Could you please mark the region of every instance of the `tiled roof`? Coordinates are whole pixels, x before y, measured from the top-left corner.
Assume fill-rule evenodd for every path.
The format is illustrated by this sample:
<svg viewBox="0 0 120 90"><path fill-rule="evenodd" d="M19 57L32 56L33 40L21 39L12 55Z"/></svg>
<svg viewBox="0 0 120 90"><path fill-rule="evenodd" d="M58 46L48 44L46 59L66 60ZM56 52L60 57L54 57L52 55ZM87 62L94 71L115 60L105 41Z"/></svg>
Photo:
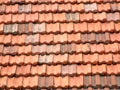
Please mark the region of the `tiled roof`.
<svg viewBox="0 0 120 90"><path fill-rule="evenodd" d="M120 90L120 0L0 0L0 90L61 90Z"/></svg>

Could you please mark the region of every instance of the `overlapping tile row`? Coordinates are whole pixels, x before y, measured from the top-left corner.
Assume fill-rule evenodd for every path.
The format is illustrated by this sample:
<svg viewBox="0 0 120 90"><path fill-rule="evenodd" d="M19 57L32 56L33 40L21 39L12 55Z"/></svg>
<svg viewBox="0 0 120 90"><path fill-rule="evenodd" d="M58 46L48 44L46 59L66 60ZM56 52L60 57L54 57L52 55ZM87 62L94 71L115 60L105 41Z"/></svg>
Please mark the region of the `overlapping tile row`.
<svg viewBox="0 0 120 90"><path fill-rule="evenodd" d="M116 64L120 63L120 55L118 54L101 54L96 53L92 54L60 54L56 55L52 54L48 55L30 55L28 56L24 55L16 56L18 55L14 56L9 55L3 56L1 54L0 59L0 64L1 66L14 65L43 65L41 64L53 65L66 64L64 65L71 64L95 64L93 65L102 64Z"/></svg>
<svg viewBox="0 0 120 90"><path fill-rule="evenodd" d="M61 64L55 65L49 65L43 64L41 65L35 65L37 66L29 65L23 65L19 66L17 65L5 66L1 66L0 69L1 73L0 71L0 76L12 76L10 77L15 76L13 77L18 76L31 76L35 75L44 76L51 76L49 75L58 76L65 76L67 75L69 76L82 75L80 74L85 75L96 74L105 75L103 74L112 75L110 74L119 75L120 73L120 64L113 64L109 65L103 64L96 65L90 64L82 65L84 64L77 64L79 65L74 64L70 65L71 64L67 65L69 64L65 65L59 65Z"/></svg>
<svg viewBox="0 0 120 90"><path fill-rule="evenodd" d="M17 88L22 89L22 87L27 88L45 88L54 89L64 87L67 88L65 89L69 88L68 90L70 90L70 88L75 88L77 89L71 89L74 90L78 90L79 87L80 89L81 90L87 90L85 89L90 90L114 90L112 89L116 90L118 90L116 89L120 87L120 76L112 75L90 75L82 76L84 75L80 75L78 76L62 76L64 77L57 76L59 77L50 76L44 77L46 76L38 76L22 77L1 77L1 82L0 87L5 88L3 87L11 88L15 88L13 89Z"/></svg>
<svg viewBox="0 0 120 90"><path fill-rule="evenodd" d="M72 43L70 44L62 44L48 45L44 44L40 45L33 46L35 45L20 46L16 45L15 46L5 45L0 45L1 49L0 47L0 54L3 55L20 55L24 54L27 55L34 54L32 55L41 54L41 55L48 54L64 54L66 53L70 54L77 53L75 54L82 53L92 53L90 54L94 53L98 53L101 54L106 53L104 54L109 53L119 53L120 49L120 45L119 43L105 44L88 44L90 43L82 44L78 44Z"/></svg>
<svg viewBox="0 0 120 90"><path fill-rule="evenodd" d="M119 37L120 35L120 33L112 33L107 32L103 33L71 33L67 34L69 33L59 34L32 34L26 35L28 34L16 35L11 35L13 34L5 35L0 35L1 39L0 37L0 44L9 45L28 45L33 44L31 45L46 44L52 44L50 45L59 44L74 43L80 44L87 43L95 44L99 44L98 45L103 43L104 44L116 43L120 43Z"/></svg>
<svg viewBox="0 0 120 90"><path fill-rule="evenodd" d="M116 22L104 22L106 23L99 22L89 23L85 22L77 23L72 23L68 22L70 23L30 23L16 24L18 23L12 24L0 24L0 34L11 34L15 35L19 34L17 35L21 34L19 35L24 34L37 34L35 33L42 34L56 34L71 33L93 33L91 32L98 33L103 33L107 32L114 33L120 32L120 23L118 22L114 23Z"/></svg>
<svg viewBox="0 0 120 90"><path fill-rule="evenodd" d="M76 3L74 4L70 3L64 4L66 3L60 4L56 3L54 4L25 4L27 5L23 4L18 4L8 5L2 4L0 5L1 11L0 9L0 14L16 13L28 13L43 12L99 12L106 11L104 12L115 11L120 11L120 3L99 3L101 4L97 3L99 4L95 3L87 3L89 4L82 3L76 4Z"/></svg>
<svg viewBox="0 0 120 90"><path fill-rule="evenodd" d="M46 22L48 23L53 22L63 22L61 23L66 22L92 22L101 21L99 22L112 21L116 22L120 21L120 14L119 12L115 12L115 13L110 12L106 13L108 12L93 13L89 12L90 13L69 13L65 12L67 13L36 13L30 14L32 13L28 14L23 13L21 14L10 14L0 15L0 23L14 23L29 22L41 22L39 23Z"/></svg>

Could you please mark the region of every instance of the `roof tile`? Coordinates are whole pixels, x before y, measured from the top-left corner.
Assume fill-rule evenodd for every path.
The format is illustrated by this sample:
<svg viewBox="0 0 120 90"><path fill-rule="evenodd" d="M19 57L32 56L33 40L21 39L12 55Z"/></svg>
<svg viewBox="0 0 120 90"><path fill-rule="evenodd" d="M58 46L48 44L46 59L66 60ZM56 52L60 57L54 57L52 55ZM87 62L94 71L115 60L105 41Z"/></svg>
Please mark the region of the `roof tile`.
<svg viewBox="0 0 120 90"><path fill-rule="evenodd" d="M0 24L0 33L3 33L4 31L4 24Z"/></svg>
<svg viewBox="0 0 120 90"><path fill-rule="evenodd" d="M25 12L28 12L26 13L31 12L32 5L31 4L27 4L25 7Z"/></svg>
<svg viewBox="0 0 120 90"><path fill-rule="evenodd" d="M6 35L0 35L1 39L0 37L0 44L2 44L4 39L4 36Z"/></svg>
<svg viewBox="0 0 120 90"><path fill-rule="evenodd" d="M113 4L110 4L112 10L114 11L118 9L117 6L117 4L115 3L111 3Z"/></svg>
<svg viewBox="0 0 120 90"><path fill-rule="evenodd" d="M20 55L22 56L10 56L9 64L12 65L14 64L21 65L24 63L24 55ZM19 58L18 59L18 57L19 57Z"/></svg>
<svg viewBox="0 0 120 90"><path fill-rule="evenodd" d="M54 55L52 53L51 55L47 55L46 57L46 61L44 61L48 64L52 64L53 63Z"/></svg>
<svg viewBox="0 0 120 90"><path fill-rule="evenodd" d="M39 46L41 47L39 49L41 54L43 54L47 51L49 53L51 53L53 49L51 44L51 48L49 45L48 49L46 44L44 44Z"/></svg>
<svg viewBox="0 0 120 90"><path fill-rule="evenodd" d="M0 55L3 51L4 46L2 45L0 45Z"/></svg>
<svg viewBox="0 0 120 90"><path fill-rule="evenodd" d="M66 20L65 15L65 13L60 13L62 14L58 13L54 13L56 14L53 14L53 21L55 22L59 22L57 21L62 22Z"/></svg>
<svg viewBox="0 0 120 90"><path fill-rule="evenodd" d="M94 23L88 23L88 30L91 32L95 31L94 30Z"/></svg>
<svg viewBox="0 0 120 90"><path fill-rule="evenodd" d="M67 62L72 63L82 63L83 59L83 55L81 54L71 54L73 55L69 55L69 61Z"/></svg>
<svg viewBox="0 0 120 90"><path fill-rule="evenodd" d="M59 54L60 52L61 47L60 44L56 44L58 45L54 45L53 48L53 53Z"/></svg>
<svg viewBox="0 0 120 90"><path fill-rule="evenodd" d="M25 21L28 22L33 22L38 21L38 15L39 17L38 13L34 13L36 14L25 14Z"/></svg>
<svg viewBox="0 0 120 90"><path fill-rule="evenodd" d="M118 76L116 76L116 82L118 86L120 86L119 81L120 81L120 77Z"/></svg>
<svg viewBox="0 0 120 90"><path fill-rule="evenodd" d="M92 73L95 74L105 74L107 72L106 69L106 65L104 64L100 65L93 65L92 68Z"/></svg>
<svg viewBox="0 0 120 90"><path fill-rule="evenodd" d="M91 52L95 53L96 52L102 53L105 52L104 45L105 44L94 44L92 45L91 46Z"/></svg>
<svg viewBox="0 0 120 90"><path fill-rule="evenodd" d="M31 56L24 56L24 62L25 66L27 64L36 64L38 61L38 55L33 56L29 55Z"/></svg>
<svg viewBox="0 0 120 90"><path fill-rule="evenodd" d="M12 15L12 20L13 24L15 22L24 22L25 20L25 14L15 14L17 15Z"/></svg>
<svg viewBox="0 0 120 90"><path fill-rule="evenodd" d="M8 55L4 56L1 56L1 59L0 64L5 66L6 64L7 66L10 60L10 56Z"/></svg>
<svg viewBox="0 0 120 90"><path fill-rule="evenodd" d="M12 78L8 78L8 87L11 88L21 88L22 87L22 83L23 79L22 77L14 78L16 77ZM16 84L15 85L15 83L16 83Z"/></svg>
<svg viewBox="0 0 120 90"><path fill-rule="evenodd" d="M71 9L71 4L69 3L67 4L60 4L58 8L59 11L70 11Z"/></svg>
<svg viewBox="0 0 120 90"><path fill-rule="evenodd" d="M86 53L90 52L90 46L87 42L86 44L83 44L81 45L82 49L83 52Z"/></svg>
<svg viewBox="0 0 120 90"><path fill-rule="evenodd" d="M25 46L22 46L18 48L18 54L25 54L24 49L25 51Z"/></svg>
<svg viewBox="0 0 120 90"><path fill-rule="evenodd" d="M56 12L58 10L58 6L60 5L56 4L48 4L46 5L45 6L45 10L48 11ZM43 3L42 7L44 5Z"/></svg>
<svg viewBox="0 0 120 90"><path fill-rule="evenodd" d="M23 75L25 76L30 75L31 67L31 65L27 65L25 66L17 66L16 75L20 76Z"/></svg>
<svg viewBox="0 0 120 90"><path fill-rule="evenodd" d="M97 4L95 3L91 3L93 4L86 4L84 5L85 9L86 12L93 11L97 11Z"/></svg>
<svg viewBox="0 0 120 90"><path fill-rule="evenodd" d="M111 83L113 87L116 87L117 86L116 82L116 78L115 75L111 75Z"/></svg>
<svg viewBox="0 0 120 90"><path fill-rule="evenodd" d="M107 17L106 18L106 13L104 12L99 13L93 14L94 20L97 21L106 21Z"/></svg>
<svg viewBox="0 0 120 90"><path fill-rule="evenodd" d="M59 47L61 47L61 53L66 53L68 50L68 45L67 44L63 44Z"/></svg>
<svg viewBox="0 0 120 90"><path fill-rule="evenodd" d="M10 25L5 25L4 28L4 33L8 34L9 33L12 31L12 24L8 24Z"/></svg>
<svg viewBox="0 0 120 90"><path fill-rule="evenodd" d="M45 35L40 35L40 43L52 43L53 41L53 36L54 38L53 34L48 34L50 35L43 34Z"/></svg>
<svg viewBox="0 0 120 90"><path fill-rule="evenodd" d="M120 5L119 7L120 3L117 4L118 10L120 10Z"/></svg>
<svg viewBox="0 0 120 90"><path fill-rule="evenodd" d="M4 48L3 53L6 54L10 54L10 46L4 46Z"/></svg>
<svg viewBox="0 0 120 90"><path fill-rule="evenodd" d="M113 52L114 53L118 52L119 48L118 50L118 43L115 43L111 44L104 45L105 47L105 52L109 53L107 52Z"/></svg>
<svg viewBox="0 0 120 90"><path fill-rule="evenodd" d="M29 54L32 53L32 45L29 45L25 47L24 50L25 54Z"/></svg>
<svg viewBox="0 0 120 90"><path fill-rule="evenodd" d="M61 34L63 35L58 34L56 35L54 35L54 42L57 43L63 43L67 42L68 37L67 36L69 35L65 34Z"/></svg>
<svg viewBox="0 0 120 90"><path fill-rule="evenodd" d="M16 13L18 13L18 4L16 4L11 7L11 12Z"/></svg>
<svg viewBox="0 0 120 90"><path fill-rule="evenodd" d="M68 61L68 54L63 54L65 55L54 55L54 58L53 63L58 64L56 63L60 63L63 64L61 63L66 64Z"/></svg>
<svg viewBox="0 0 120 90"><path fill-rule="evenodd" d="M46 78L46 82L45 80L46 84L47 89L48 88L52 88L54 85L54 77L53 76L49 76L47 77Z"/></svg>
<svg viewBox="0 0 120 90"><path fill-rule="evenodd" d="M57 65L53 67L53 74L59 76L60 75L62 71L61 68L62 68L61 65Z"/></svg>
<svg viewBox="0 0 120 90"><path fill-rule="evenodd" d="M18 11L19 13L23 13L25 10L25 6L27 5L18 5Z"/></svg>
<svg viewBox="0 0 120 90"><path fill-rule="evenodd" d="M44 64L46 61L46 57L48 56L44 55L40 55L39 57L39 61L37 61L41 64Z"/></svg>
<svg viewBox="0 0 120 90"><path fill-rule="evenodd" d="M18 33L20 34L25 33L25 24L18 24ZM21 36L22 36L22 35L21 34Z"/></svg>
<svg viewBox="0 0 120 90"><path fill-rule="evenodd" d="M118 72L118 70L117 65L107 65L107 74L117 74Z"/></svg>
<svg viewBox="0 0 120 90"><path fill-rule="evenodd" d="M0 80L0 87L4 88L5 87L7 86L7 81L8 77L1 77Z"/></svg>
<svg viewBox="0 0 120 90"><path fill-rule="evenodd" d="M115 23L115 29L116 31L120 31L119 24L120 26L120 23Z"/></svg>
<svg viewBox="0 0 120 90"><path fill-rule="evenodd" d="M52 24L54 23L50 24L47 24L46 27L46 32L48 33L55 32L59 32L60 30L60 25L61 24L57 23Z"/></svg>
<svg viewBox="0 0 120 90"><path fill-rule="evenodd" d="M18 44L18 37L20 36L15 35L17 36L12 36L11 44L16 45L14 44Z"/></svg>
<svg viewBox="0 0 120 90"><path fill-rule="evenodd" d="M85 86L92 86L92 77L89 75L85 75L83 79L83 82Z"/></svg>
<svg viewBox="0 0 120 90"><path fill-rule="evenodd" d="M30 87L34 88L38 87L38 82L39 76L33 76L35 77L31 77L29 80L31 81L29 81Z"/></svg>
<svg viewBox="0 0 120 90"><path fill-rule="evenodd" d="M12 7L13 6L10 5L6 6L6 11L5 9L6 13L11 13L11 9Z"/></svg>
<svg viewBox="0 0 120 90"><path fill-rule="evenodd" d="M100 32L102 30L101 27L101 23L100 22L96 22L94 25L94 28L95 32Z"/></svg>
<svg viewBox="0 0 120 90"><path fill-rule="evenodd" d="M46 73L46 65L42 65L38 66L32 66L31 70L31 74L34 75L45 75Z"/></svg>
<svg viewBox="0 0 120 90"><path fill-rule="evenodd" d="M15 75L16 73L16 65L11 66L3 67L2 67L1 71L1 75L4 76L4 75L11 76Z"/></svg>
<svg viewBox="0 0 120 90"><path fill-rule="evenodd" d="M113 57L113 62L115 63L119 63L120 62L119 58L120 60L120 55L118 54L114 54Z"/></svg>
<svg viewBox="0 0 120 90"><path fill-rule="evenodd" d="M103 54L99 55L99 63L106 63L111 64L113 60L112 58L112 54Z"/></svg>
<svg viewBox="0 0 120 90"><path fill-rule="evenodd" d="M6 6L4 5L0 5L1 11L0 9L0 13L4 13L5 12Z"/></svg>
<svg viewBox="0 0 120 90"><path fill-rule="evenodd" d="M62 75L68 75L69 73L69 65L62 65Z"/></svg>
<svg viewBox="0 0 120 90"><path fill-rule="evenodd" d="M18 46L11 46L10 49L10 51L12 55L16 55L18 52Z"/></svg>
<svg viewBox="0 0 120 90"><path fill-rule="evenodd" d="M67 88L69 84L68 80L69 82L69 77L67 76L63 77L62 76L61 81L62 81L61 86Z"/></svg>
<svg viewBox="0 0 120 90"><path fill-rule="evenodd" d="M100 87L98 86L102 85L100 83L100 75L95 75L96 86Z"/></svg>
<svg viewBox="0 0 120 90"><path fill-rule="evenodd" d="M40 46L38 45L34 46L32 46L32 53L35 54L39 54L40 52Z"/></svg>
<svg viewBox="0 0 120 90"><path fill-rule="evenodd" d="M86 64L88 65L77 65L77 74L90 74L92 72L91 69L91 64Z"/></svg>
<svg viewBox="0 0 120 90"><path fill-rule="evenodd" d="M69 81L70 87L82 87L83 85L83 75L79 75L81 76L73 77L69 77Z"/></svg>
<svg viewBox="0 0 120 90"><path fill-rule="evenodd" d="M84 12L84 4L82 3L80 4L72 4L72 10L73 12L78 11L82 12L83 10ZM78 8L79 8L79 9L78 10Z"/></svg>
<svg viewBox="0 0 120 90"><path fill-rule="evenodd" d="M30 82L30 77L24 77L23 80L23 87L27 87L26 88L30 87L29 80Z"/></svg>
<svg viewBox="0 0 120 90"><path fill-rule="evenodd" d="M4 43L6 44L10 44L11 43L12 35L9 34L9 35L4 36Z"/></svg>
<svg viewBox="0 0 120 90"><path fill-rule="evenodd" d="M74 26L74 30L77 32L87 32L88 31L87 24L88 23L84 22L82 23L75 23Z"/></svg>
<svg viewBox="0 0 120 90"><path fill-rule="evenodd" d="M57 89L57 87L62 87L61 84L62 82L61 77L54 77L54 85Z"/></svg>
<svg viewBox="0 0 120 90"><path fill-rule="evenodd" d="M86 32L85 34L81 34L81 42L86 43L88 40L88 34Z"/></svg>
<svg viewBox="0 0 120 90"><path fill-rule="evenodd" d="M84 14L80 14L80 21L89 21L89 22L93 20L93 13L82 13Z"/></svg>
<svg viewBox="0 0 120 90"><path fill-rule="evenodd" d="M112 33L114 34L110 34L110 38L112 42L120 41L118 40L119 34L120 33Z"/></svg>
<svg viewBox="0 0 120 90"><path fill-rule="evenodd" d="M40 12L39 17L39 22L51 22L53 19L53 14L51 13L45 14L47 13L43 13L41 14ZM37 21L37 18L36 19Z"/></svg>
<svg viewBox="0 0 120 90"><path fill-rule="evenodd" d="M95 64L98 63L98 54L86 54L88 55L83 55L83 62L86 63L91 63Z"/></svg>
<svg viewBox="0 0 120 90"><path fill-rule="evenodd" d="M69 74L73 76L74 75L76 75L77 69L77 65L75 64L73 64L69 66L68 71L69 69Z"/></svg>
<svg viewBox="0 0 120 90"><path fill-rule="evenodd" d="M39 77L38 84L39 82L38 87L43 88L46 86L46 77L44 75L43 77Z"/></svg>
<svg viewBox="0 0 120 90"><path fill-rule="evenodd" d="M79 33L75 34L68 34L68 42L80 42L81 40L81 34Z"/></svg>
<svg viewBox="0 0 120 90"><path fill-rule="evenodd" d="M101 11L99 12L103 11L107 11L111 10L111 6L109 5L112 5L108 3L104 4L102 3L98 5L98 11Z"/></svg>
<svg viewBox="0 0 120 90"><path fill-rule="evenodd" d="M45 9L45 4L37 5L39 4L35 5L32 5L32 11L35 12L44 11ZM39 8L40 8L40 9L39 10Z"/></svg>

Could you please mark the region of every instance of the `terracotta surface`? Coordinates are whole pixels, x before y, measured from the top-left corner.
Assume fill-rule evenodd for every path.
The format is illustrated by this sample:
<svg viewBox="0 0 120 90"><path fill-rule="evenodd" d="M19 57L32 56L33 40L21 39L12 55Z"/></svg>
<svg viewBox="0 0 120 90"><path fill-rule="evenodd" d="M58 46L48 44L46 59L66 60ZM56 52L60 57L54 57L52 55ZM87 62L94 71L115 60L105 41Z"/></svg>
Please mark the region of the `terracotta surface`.
<svg viewBox="0 0 120 90"><path fill-rule="evenodd" d="M49 90L47 89L54 90L120 90L120 53L119 55L120 49L120 0L0 0L0 90Z"/></svg>

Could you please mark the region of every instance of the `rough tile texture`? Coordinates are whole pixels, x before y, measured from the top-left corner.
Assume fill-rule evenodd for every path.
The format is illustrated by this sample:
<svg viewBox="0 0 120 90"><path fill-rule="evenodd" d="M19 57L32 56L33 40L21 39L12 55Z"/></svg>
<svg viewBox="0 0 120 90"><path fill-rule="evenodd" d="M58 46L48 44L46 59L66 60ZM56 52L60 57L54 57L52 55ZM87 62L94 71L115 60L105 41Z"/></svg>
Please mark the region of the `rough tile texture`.
<svg viewBox="0 0 120 90"><path fill-rule="evenodd" d="M120 90L120 0L0 0L0 90Z"/></svg>

